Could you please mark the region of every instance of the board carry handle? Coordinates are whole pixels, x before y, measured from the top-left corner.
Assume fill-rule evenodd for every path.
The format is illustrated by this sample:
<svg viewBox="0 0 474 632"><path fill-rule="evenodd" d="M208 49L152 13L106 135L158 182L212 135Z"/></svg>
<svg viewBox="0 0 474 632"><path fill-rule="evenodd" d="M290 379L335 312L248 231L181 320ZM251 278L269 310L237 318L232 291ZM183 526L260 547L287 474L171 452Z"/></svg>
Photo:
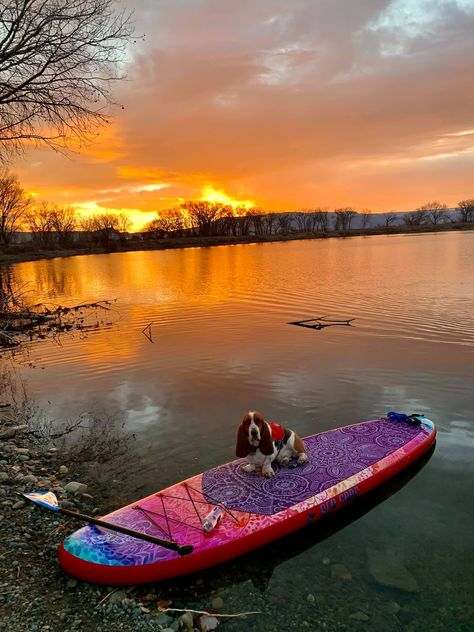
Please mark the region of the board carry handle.
<svg viewBox="0 0 474 632"><path fill-rule="evenodd" d="M150 542L176 552L181 556L190 555L195 548L191 545L182 545L178 543L162 539L115 524L70 510L59 507L58 500L53 492L36 492L38 493L22 494L25 498L39 505L75 519L102 527L109 530L114 531L139 539Z"/></svg>

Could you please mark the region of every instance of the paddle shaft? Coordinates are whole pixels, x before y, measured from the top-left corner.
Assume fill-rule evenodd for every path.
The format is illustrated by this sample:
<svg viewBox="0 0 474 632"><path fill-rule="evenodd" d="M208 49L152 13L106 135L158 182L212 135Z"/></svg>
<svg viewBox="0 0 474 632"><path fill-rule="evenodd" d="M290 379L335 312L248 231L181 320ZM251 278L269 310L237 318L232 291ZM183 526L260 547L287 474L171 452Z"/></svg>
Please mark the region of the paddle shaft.
<svg viewBox="0 0 474 632"><path fill-rule="evenodd" d="M183 545L154 537L145 533L135 531L119 525L114 524L86 515L59 507L58 511L63 514L78 520L93 524L101 527L156 544L176 552L181 556L190 554L193 550L193 545Z"/></svg>

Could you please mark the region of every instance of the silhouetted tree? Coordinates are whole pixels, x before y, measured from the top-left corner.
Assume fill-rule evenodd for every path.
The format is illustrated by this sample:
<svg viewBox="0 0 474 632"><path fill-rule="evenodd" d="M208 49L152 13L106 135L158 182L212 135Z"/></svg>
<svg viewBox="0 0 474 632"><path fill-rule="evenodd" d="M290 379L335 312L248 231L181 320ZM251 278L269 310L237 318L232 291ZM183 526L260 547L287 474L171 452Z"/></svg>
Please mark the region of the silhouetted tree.
<svg viewBox="0 0 474 632"><path fill-rule="evenodd" d="M325 232L329 231L329 211L324 209L315 209L313 212L315 224L315 228L320 231Z"/></svg>
<svg viewBox="0 0 474 632"><path fill-rule="evenodd" d="M386 228L390 227L391 225L395 223L398 217L396 213L390 212L389 212L382 214L384 215L385 225Z"/></svg>
<svg viewBox="0 0 474 632"><path fill-rule="evenodd" d="M264 224L266 228L266 233L272 235L275 229L276 231L277 222L277 218L276 214L272 213L270 213L266 215L264 220Z"/></svg>
<svg viewBox="0 0 474 632"><path fill-rule="evenodd" d="M180 208L169 208L171 209L166 209L159 212L159 217L155 220L154 220L149 224L150 230L154 231L158 230L163 234L167 234L171 236L182 236L184 232L190 225L187 217Z"/></svg>
<svg viewBox="0 0 474 632"><path fill-rule="evenodd" d="M277 217L277 221L278 229L281 234L287 234L290 232L291 228L291 216L287 213L279 213Z"/></svg>
<svg viewBox="0 0 474 632"><path fill-rule="evenodd" d="M121 242L126 242L126 236L130 229L132 225L131 221L127 214L123 213L119 213L117 216L117 220L116 229L119 233Z"/></svg>
<svg viewBox="0 0 474 632"><path fill-rule="evenodd" d="M60 206L56 206L53 211L51 220L52 222L52 227L57 236L58 243L63 246L68 245L72 242L72 234L74 230L76 230L78 222L75 209L67 206L62 207Z"/></svg>
<svg viewBox="0 0 474 632"><path fill-rule="evenodd" d="M54 244L67 245L71 243L72 239L72 233L76 226L77 222L74 209L70 207L63 207L44 201L40 201L34 205L30 205L29 209L26 214L25 224L33 235L33 240L42 247L48 247Z"/></svg>
<svg viewBox="0 0 474 632"><path fill-rule="evenodd" d="M438 201L432 201L421 206L416 210L425 212L427 221L429 221L434 225L436 225L443 221L445 221L448 219L447 210L447 205L442 203Z"/></svg>
<svg viewBox="0 0 474 632"><path fill-rule="evenodd" d="M110 242L112 237L119 234L118 228L119 226L119 220L117 215L110 213L102 213L81 219L81 226L84 231L88 232L92 240L105 246L107 246Z"/></svg>
<svg viewBox="0 0 474 632"><path fill-rule="evenodd" d="M26 215L30 202L19 182L16 176L7 172L3 172L0 176L0 241L7 246L11 241L14 232L19 229Z"/></svg>
<svg viewBox="0 0 474 632"><path fill-rule="evenodd" d="M372 217L371 213L368 211L363 211L360 213L362 229L365 230L369 225L371 223Z"/></svg>
<svg viewBox="0 0 474 632"><path fill-rule="evenodd" d="M52 241L54 206L45 201L37 202L34 207L31 205L26 214L26 225L33 236L33 241L37 243L40 247L47 247L51 245Z"/></svg>
<svg viewBox="0 0 474 632"><path fill-rule="evenodd" d="M110 83L121 78L116 69L124 59L124 49L132 34L130 13L117 11L114 6L114 0L4 0L0 5L0 157L4 158L11 150L20 150L24 141L34 141L55 147L64 146L69 140L84 141L96 127L106 121L104 106L111 103Z"/></svg>
<svg viewBox="0 0 474 632"><path fill-rule="evenodd" d="M356 211L350 208L335 209L336 220L335 221L335 230L345 231L349 231L351 227L352 219L357 215Z"/></svg>
<svg viewBox="0 0 474 632"><path fill-rule="evenodd" d="M226 205L219 202L199 201L191 201L184 202L181 206L189 218L191 224L200 236L207 236L212 234L212 225L219 217L229 212L229 207Z"/></svg>
<svg viewBox="0 0 474 632"><path fill-rule="evenodd" d="M308 218L310 214L306 211L302 211L295 214L294 219L297 229L298 232L309 232L308 229Z"/></svg>
<svg viewBox="0 0 474 632"><path fill-rule="evenodd" d="M466 199L468 200L463 200L458 203L458 212L460 221L465 223L469 223L474 222L474 199Z"/></svg>
<svg viewBox="0 0 474 632"><path fill-rule="evenodd" d="M403 220L406 225L411 226L419 226L426 222L428 218L427 211L419 209L417 210L408 212L403 215Z"/></svg>
<svg viewBox="0 0 474 632"><path fill-rule="evenodd" d="M262 208L257 207L253 207L248 210L248 215L250 218L253 229L256 235L262 235L264 232L264 212Z"/></svg>

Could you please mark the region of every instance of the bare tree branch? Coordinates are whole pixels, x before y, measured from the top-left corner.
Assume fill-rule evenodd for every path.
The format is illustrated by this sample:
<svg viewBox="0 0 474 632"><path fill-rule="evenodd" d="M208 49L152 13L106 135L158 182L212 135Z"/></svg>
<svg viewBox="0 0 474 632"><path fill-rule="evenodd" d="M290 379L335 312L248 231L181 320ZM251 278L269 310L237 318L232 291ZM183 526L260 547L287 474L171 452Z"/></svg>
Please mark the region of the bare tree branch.
<svg viewBox="0 0 474 632"><path fill-rule="evenodd" d="M110 83L124 77L117 71L125 59L125 48L132 36L131 13L114 9L114 0L4 0L0 5L0 159L5 160L12 151L21 151L25 142L31 141L57 148L66 148L71 141L82 143L92 138L97 127L106 122L106 107L112 104Z"/></svg>

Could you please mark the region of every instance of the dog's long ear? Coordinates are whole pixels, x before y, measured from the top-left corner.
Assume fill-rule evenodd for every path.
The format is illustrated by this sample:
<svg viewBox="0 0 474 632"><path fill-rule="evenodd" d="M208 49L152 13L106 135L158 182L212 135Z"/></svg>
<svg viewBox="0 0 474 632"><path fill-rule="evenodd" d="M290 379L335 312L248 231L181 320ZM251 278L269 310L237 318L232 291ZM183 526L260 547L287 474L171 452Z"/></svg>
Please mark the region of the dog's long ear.
<svg viewBox="0 0 474 632"><path fill-rule="evenodd" d="M259 449L263 455L271 455L274 451L274 447L272 438L268 423L264 422L261 431L261 436L259 445Z"/></svg>
<svg viewBox="0 0 474 632"><path fill-rule="evenodd" d="M238 430L236 446L236 453L237 457L242 458L247 457L250 451L250 445L247 434L245 431L243 423L241 423Z"/></svg>

